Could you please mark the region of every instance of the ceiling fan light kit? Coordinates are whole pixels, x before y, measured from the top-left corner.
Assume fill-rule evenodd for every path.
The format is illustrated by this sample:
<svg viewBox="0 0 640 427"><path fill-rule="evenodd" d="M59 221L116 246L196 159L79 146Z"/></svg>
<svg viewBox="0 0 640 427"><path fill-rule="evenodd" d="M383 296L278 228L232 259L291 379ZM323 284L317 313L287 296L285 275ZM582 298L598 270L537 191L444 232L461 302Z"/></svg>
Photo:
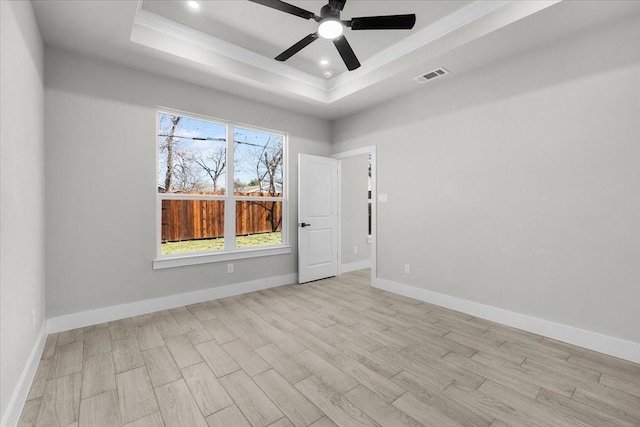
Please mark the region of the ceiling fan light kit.
<svg viewBox="0 0 640 427"><path fill-rule="evenodd" d="M322 37L326 39L332 40L342 35L343 31L343 26L341 22L332 18L328 18L320 22L318 29L318 34Z"/></svg>
<svg viewBox="0 0 640 427"><path fill-rule="evenodd" d="M349 20L340 20L340 13L343 9L347 0L331 0L321 8L320 17L309 11L279 0L250 0L250 1L306 19L313 19L319 23L318 30L314 33L309 34L279 55L275 59L279 61L285 61L320 37L333 41L335 46L349 71L356 69L361 65L357 57L343 34L344 28L347 27L353 30L411 30L415 24L416 18L415 14L362 17L353 18Z"/></svg>

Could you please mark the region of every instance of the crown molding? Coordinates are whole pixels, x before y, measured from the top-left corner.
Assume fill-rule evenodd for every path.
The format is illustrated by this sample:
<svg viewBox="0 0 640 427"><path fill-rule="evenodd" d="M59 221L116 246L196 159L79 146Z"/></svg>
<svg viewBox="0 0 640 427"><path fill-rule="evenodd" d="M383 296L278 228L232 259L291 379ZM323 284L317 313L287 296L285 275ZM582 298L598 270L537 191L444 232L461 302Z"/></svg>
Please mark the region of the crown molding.
<svg viewBox="0 0 640 427"><path fill-rule="evenodd" d="M329 86L327 81L296 69L292 67L226 41L215 37L143 9L139 7L134 18L133 25L141 27L178 40L184 41L214 53L250 66L255 67L290 80L327 92L329 91Z"/></svg>
<svg viewBox="0 0 640 427"><path fill-rule="evenodd" d="M328 80L320 78L247 49L166 18L142 8L143 0L139 0L131 35L131 41L191 60L200 65L213 66L212 71L223 76L275 91L286 92L328 105L418 65L431 57L442 53L443 45L449 50L553 5L562 0L542 0L526 2L514 0L477 0L451 13L364 61L359 69L340 74ZM181 43L184 48L176 50L173 42Z"/></svg>
<svg viewBox="0 0 640 427"><path fill-rule="evenodd" d="M411 35L392 46L378 53L364 62L361 67L349 73L343 73L333 78L331 89L335 89L345 85L431 43L514 2L514 0L497 0L495 1L476 1L444 17Z"/></svg>

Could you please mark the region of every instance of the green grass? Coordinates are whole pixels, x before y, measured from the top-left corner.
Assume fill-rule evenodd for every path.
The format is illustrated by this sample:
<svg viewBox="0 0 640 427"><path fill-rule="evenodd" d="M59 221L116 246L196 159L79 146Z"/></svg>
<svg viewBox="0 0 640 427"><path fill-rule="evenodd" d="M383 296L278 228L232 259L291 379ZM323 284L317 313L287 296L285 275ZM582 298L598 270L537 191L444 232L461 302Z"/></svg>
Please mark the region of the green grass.
<svg viewBox="0 0 640 427"><path fill-rule="evenodd" d="M162 254L169 254L195 252L210 250L222 250L224 247L224 238L212 239L195 240L176 242L168 242L162 244ZM271 233L263 233L236 237L236 247L247 247L271 245L277 245L282 243L282 232L273 232Z"/></svg>

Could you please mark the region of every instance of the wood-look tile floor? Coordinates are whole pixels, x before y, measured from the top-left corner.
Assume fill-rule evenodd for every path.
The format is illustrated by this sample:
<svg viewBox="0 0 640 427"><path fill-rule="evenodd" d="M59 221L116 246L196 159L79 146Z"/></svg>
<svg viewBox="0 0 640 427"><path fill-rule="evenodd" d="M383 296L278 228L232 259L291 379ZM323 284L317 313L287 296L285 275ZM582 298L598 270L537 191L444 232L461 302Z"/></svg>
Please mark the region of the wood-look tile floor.
<svg viewBox="0 0 640 427"><path fill-rule="evenodd" d="M369 287L368 270L303 285L291 285L164 311L50 335L20 420L20 426L181 426L349 426L575 426L640 426L640 365L618 359Z"/></svg>

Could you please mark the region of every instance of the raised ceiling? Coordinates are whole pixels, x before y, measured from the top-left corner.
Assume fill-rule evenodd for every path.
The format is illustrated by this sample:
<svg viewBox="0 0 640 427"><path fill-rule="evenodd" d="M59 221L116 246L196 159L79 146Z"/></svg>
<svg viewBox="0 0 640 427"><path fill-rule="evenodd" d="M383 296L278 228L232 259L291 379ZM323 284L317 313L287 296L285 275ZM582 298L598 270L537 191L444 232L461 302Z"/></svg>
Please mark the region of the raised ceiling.
<svg viewBox="0 0 640 427"><path fill-rule="evenodd" d="M247 1L202 1L199 9L195 10L184 1L144 0L141 5L142 9L269 58L273 58L305 36L316 31L318 24L312 20L307 20ZM341 19L348 19L352 17L389 15L415 13L417 15L416 24L413 30L346 31L345 35L361 62L365 62L380 52L390 48L415 32L421 30L467 5L473 1L373 1L351 0L346 3ZM320 39L304 49L287 61L287 65L314 76L322 77L322 70L329 69L334 71L334 76L347 71L331 41ZM327 1L293 1L289 3L318 14ZM320 59L325 59L330 63L325 66L320 65Z"/></svg>
<svg viewBox="0 0 640 427"><path fill-rule="evenodd" d="M149 0L34 0L34 9L46 45L97 57L280 106L331 119L361 110L396 96L415 90L427 90L430 84L442 84L458 75L500 59L577 32L640 12L640 1L525 1L521 0L461 1L348 0L341 18L411 13L417 14L416 26L410 31L346 31L346 36L363 65L356 70L348 72L331 42L320 39L283 63L272 58L317 28L317 24L246 0L201 0L199 10L189 8L186 1ZM451 73L437 82L419 85L412 78L438 67L446 67ZM291 4L316 13L327 2L290 0ZM335 72L331 79L323 78L322 71L328 68ZM327 66L320 65L321 58L329 61Z"/></svg>

